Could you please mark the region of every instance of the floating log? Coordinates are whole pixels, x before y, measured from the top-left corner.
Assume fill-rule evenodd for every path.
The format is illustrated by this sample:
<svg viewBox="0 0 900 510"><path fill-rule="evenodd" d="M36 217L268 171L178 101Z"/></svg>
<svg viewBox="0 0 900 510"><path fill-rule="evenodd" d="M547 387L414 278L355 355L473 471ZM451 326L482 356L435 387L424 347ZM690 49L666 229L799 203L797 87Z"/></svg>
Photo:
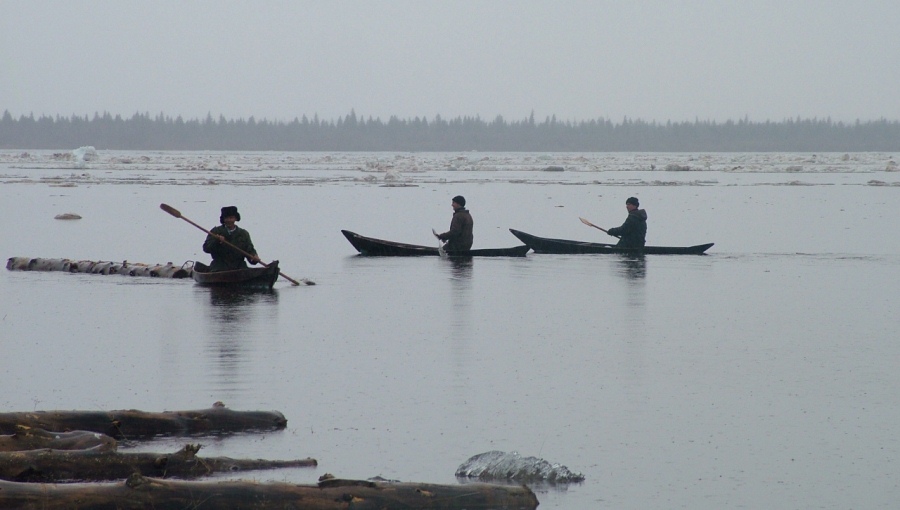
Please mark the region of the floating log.
<svg viewBox="0 0 900 510"><path fill-rule="evenodd" d="M40 428L20 427L17 431L10 435L0 435L0 452L20 451L42 449L69 450L77 450L95 448L101 451L116 451L118 442L110 436L100 433L80 430L68 432L50 432Z"/></svg>
<svg viewBox="0 0 900 510"><path fill-rule="evenodd" d="M138 439L159 436L175 436L228 433L232 432L281 430L286 427L287 421L283 414L277 411L235 411L228 409L220 402L216 402L211 408L202 410L151 412L134 410L96 411L47 411L0 413L0 434L11 434L16 432L18 426L23 426L61 432L77 430L96 432L118 439Z"/></svg>
<svg viewBox="0 0 900 510"><path fill-rule="evenodd" d="M156 477L197 478L219 472L230 472L297 467L317 467L317 461L311 458L294 460L236 459L225 457L197 457L200 445L187 444L183 449L171 454L147 453L125 453L93 449L68 451L47 449L15 452L0 452L0 479L19 482L78 482L122 480L134 473Z"/></svg>
<svg viewBox="0 0 900 510"><path fill-rule="evenodd" d="M193 261L186 262L180 266L175 265L171 262L164 264L149 264L124 261L120 262L105 261L75 260L63 258L46 258L10 257L5 267L9 270L42 271L57 271L95 274L157 277L170 278L190 278L193 271Z"/></svg>
<svg viewBox="0 0 900 510"><path fill-rule="evenodd" d="M54 218L54 219L61 220L74 220L81 219L83 218L79 215L75 213L64 213L60 214L57 214Z"/></svg>
<svg viewBox="0 0 900 510"><path fill-rule="evenodd" d="M470 484L457 486L409 483L387 483L331 479L316 486L281 483L257 483L248 481L202 482L158 480L134 474L123 483L79 484L60 485L48 484L30 484L0 481L0 508L13 508L25 510L56 510L84 508L128 510L201 508L205 510L261 510L290 508L316 510L378 509L424 509L459 510L463 509L534 510L539 505L535 495L529 488L483 484Z"/></svg>

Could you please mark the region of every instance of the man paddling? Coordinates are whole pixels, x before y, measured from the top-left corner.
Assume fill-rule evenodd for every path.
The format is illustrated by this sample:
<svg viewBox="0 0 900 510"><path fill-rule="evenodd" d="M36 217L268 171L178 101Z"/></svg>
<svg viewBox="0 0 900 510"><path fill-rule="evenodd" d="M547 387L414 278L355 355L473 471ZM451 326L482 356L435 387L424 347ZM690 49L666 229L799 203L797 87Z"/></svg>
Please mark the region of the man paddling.
<svg viewBox="0 0 900 510"><path fill-rule="evenodd" d="M220 221L221 225L212 228L203 245L203 251L212 255L211 271L219 271L240 269L248 267L244 260L246 258L252 264L257 264L260 260L253 245L248 231L237 226L236 222L241 218L236 206L226 206L221 209ZM246 256L228 244L233 245L253 256Z"/></svg>
<svg viewBox="0 0 900 510"><path fill-rule="evenodd" d="M473 242L473 220L469 212L465 207L466 201L464 197L458 195L453 198L451 203L454 213L451 222L450 229L446 232L438 235L439 240L446 241L443 248L447 251L466 251L471 249Z"/></svg>
<svg viewBox="0 0 900 510"><path fill-rule="evenodd" d="M629 197L626 201L626 208L628 211L628 215L624 223L619 227L611 228L606 231L609 235L621 238L616 246L632 248L640 248L645 246L645 239L647 228L647 214L645 210L639 208L639 202L637 198L633 197Z"/></svg>

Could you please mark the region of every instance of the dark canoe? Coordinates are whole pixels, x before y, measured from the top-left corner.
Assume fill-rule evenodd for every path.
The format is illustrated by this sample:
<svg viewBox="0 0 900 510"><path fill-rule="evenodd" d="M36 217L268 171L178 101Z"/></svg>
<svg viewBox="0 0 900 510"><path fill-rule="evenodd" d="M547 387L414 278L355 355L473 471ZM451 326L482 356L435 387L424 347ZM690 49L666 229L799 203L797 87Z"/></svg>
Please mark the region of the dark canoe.
<svg viewBox="0 0 900 510"><path fill-rule="evenodd" d="M342 233L360 254L366 256L439 256L439 251L436 246L432 247L400 243L366 237L347 230L341 230ZM524 257L529 250L528 246L523 245L518 247L495 249L479 249L464 251L448 251L447 255L451 257L470 257L475 256L498 257Z"/></svg>
<svg viewBox="0 0 900 510"><path fill-rule="evenodd" d="M615 245L538 237L518 230L510 229L510 232L537 253L554 254L592 254L607 253L630 254L690 254L701 255L715 243L684 247L648 246L640 248L623 248Z"/></svg>
<svg viewBox="0 0 900 510"><path fill-rule="evenodd" d="M216 287L255 288L272 288L279 275L278 260L272 262L266 267L253 267L244 269L221 271L210 271L208 266L199 262L194 262L192 277L200 285Z"/></svg>

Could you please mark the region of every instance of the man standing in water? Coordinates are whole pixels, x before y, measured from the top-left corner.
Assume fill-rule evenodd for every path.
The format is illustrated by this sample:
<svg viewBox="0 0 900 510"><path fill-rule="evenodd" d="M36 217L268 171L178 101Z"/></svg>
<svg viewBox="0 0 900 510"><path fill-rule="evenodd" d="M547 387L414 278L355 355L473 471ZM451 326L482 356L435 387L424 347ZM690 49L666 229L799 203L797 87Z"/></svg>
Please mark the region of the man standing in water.
<svg viewBox="0 0 900 510"><path fill-rule="evenodd" d="M220 225L213 228L203 245L203 251L212 255L212 260L210 267L210 271L219 271L239 269L248 267L244 260L246 258L253 264L257 264L260 260L253 245L248 231L237 226L236 222L241 218L236 206L226 206L221 209ZM243 251L252 255L246 256L228 244L233 245Z"/></svg>
<svg viewBox="0 0 900 510"><path fill-rule="evenodd" d="M465 207L466 201L463 196L455 196L452 200L451 205L454 211L449 230L446 232L438 235L439 240L446 241L444 248L447 251L466 251L471 249L473 242L473 220L469 212Z"/></svg>
<svg viewBox="0 0 900 510"><path fill-rule="evenodd" d="M639 208L639 202L637 198L633 197L629 197L626 201L626 207L628 211L628 215L624 223L619 227L611 228L606 231L609 235L621 238L616 246L631 248L640 248L645 246L645 239L647 228L647 214L645 210Z"/></svg>

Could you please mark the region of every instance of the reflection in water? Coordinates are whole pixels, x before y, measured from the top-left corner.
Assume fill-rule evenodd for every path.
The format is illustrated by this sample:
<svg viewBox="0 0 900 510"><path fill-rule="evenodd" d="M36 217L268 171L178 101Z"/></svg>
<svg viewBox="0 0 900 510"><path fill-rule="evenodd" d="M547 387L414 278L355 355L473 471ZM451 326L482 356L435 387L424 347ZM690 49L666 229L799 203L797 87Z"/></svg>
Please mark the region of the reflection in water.
<svg viewBox="0 0 900 510"><path fill-rule="evenodd" d="M629 319L630 323L636 325L641 325L645 323L646 298L645 293L646 264L647 264L645 255L641 254L622 254L616 262L616 273L621 276L624 276L628 286L627 298L626 299L628 313L632 316ZM635 339L642 335L638 334Z"/></svg>
<svg viewBox="0 0 900 510"><path fill-rule="evenodd" d="M211 365L215 374L215 391L224 393L223 398L234 397L239 388L244 388L239 376L240 368L245 361L247 346L252 344L255 336L253 332L258 328L257 322L266 318L269 314L261 313L261 307L267 311L273 308L268 305L277 304L277 290L270 289L200 288L200 292L208 292L210 301L208 323L211 329L207 363Z"/></svg>
<svg viewBox="0 0 900 510"><path fill-rule="evenodd" d="M467 279L471 278L473 269L473 258L469 257L464 258L451 258L450 261L452 269L452 278L456 280Z"/></svg>
<svg viewBox="0 0 900 510"><path fill-rule="evenodd" d="M261 302L277 303L277 291L273 289L242 289L223 287L212 287L204 289L209 291L210 300L213 319L222 321L226 323L235 322L245 318L250 314L251 305Z"/></svg>
<svg viewBox="0 0 900 510"><path fill-rule="evenodd" d="M449 288L451 307L449 321L450 329L454 332L450 337L453 346L451 350L454 379L453 387L455 391L454 402L463 406L470 391L467 384L471 379L469 372L470 366L469 361L473 355L470 351L473 343L477 343L477 339L473 339L473 324L474 318L471 301L472 295L474 258L449 258Z"/></svg>
<svg viewBox="0 0 900 510"><path fill-rule="evenodd" d="M642 254L622 254L619 261L620 270L619 272L627 278L633 280L639 280L646 277L646 257Z"/></svg>

